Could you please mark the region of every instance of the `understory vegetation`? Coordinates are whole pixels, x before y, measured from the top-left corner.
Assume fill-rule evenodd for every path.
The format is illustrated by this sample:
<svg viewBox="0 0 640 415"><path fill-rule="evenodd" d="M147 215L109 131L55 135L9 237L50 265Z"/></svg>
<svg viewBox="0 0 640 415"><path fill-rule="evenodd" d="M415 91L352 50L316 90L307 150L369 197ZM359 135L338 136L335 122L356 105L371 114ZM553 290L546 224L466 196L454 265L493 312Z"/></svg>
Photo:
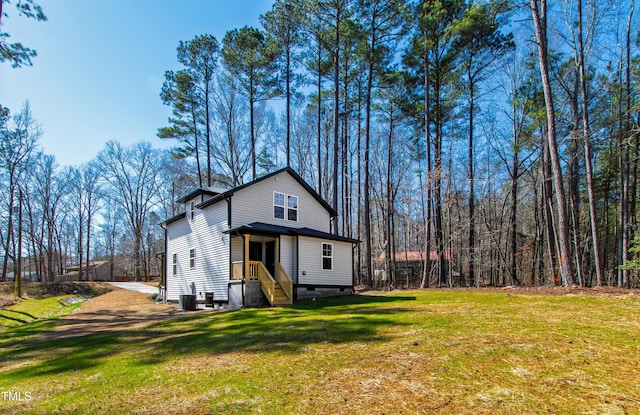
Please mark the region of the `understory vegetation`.
<svg viewBox="0 0 640 415"><path fill-rule="evenodd" d="M554 291L528 290L509 291L433 290L374 293L311 302L288 308L245 309L233 312L188 314L139 329L56 338L44 337L55 322L40 321L5 330L0 341L0 389L30 399L0 401L1 413L138 413L239 414L258 413L281 414L404 414L427 413L451 414L576 413L636 413L640 411L640 386L636 380L640 369L640 297L635 292L553 295Z"/></svg>

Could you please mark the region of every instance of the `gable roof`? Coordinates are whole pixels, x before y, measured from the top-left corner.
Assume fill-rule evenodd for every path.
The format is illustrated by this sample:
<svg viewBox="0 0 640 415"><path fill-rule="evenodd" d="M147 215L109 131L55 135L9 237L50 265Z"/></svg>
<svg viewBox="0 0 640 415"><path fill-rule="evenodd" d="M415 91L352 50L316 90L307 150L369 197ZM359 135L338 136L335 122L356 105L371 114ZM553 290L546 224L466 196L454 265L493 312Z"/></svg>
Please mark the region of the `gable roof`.
<svg viewBox="0 0 640 415"><path fill-rule="evenodd" d="M161 223L161 225L165 225L165 226L178 221L184 218L186 218L186 212L182 212L168 219Z"/></svg>
<svg viewBox="0 0 640 415"><path fill-rule="evenodd" d="M336 217L337 213L315 190L290 167L287 167L265 175L255 180L226 191L211 198L195 206L199 209L201 209L214 204L233 195L236 192L268 179L284 172L288 173L292 177L315 199L329 212L332 217Z"/></svg>
<svg viewBox="0 0 640 415"><path fill-rule="evenodd" d="M189 200L201 195L214 196L215 196L221 193L223 191L216 191L209 189L201 188L199 188L195 190L180 198L175 201L179 203L184 203Z"/></svg>

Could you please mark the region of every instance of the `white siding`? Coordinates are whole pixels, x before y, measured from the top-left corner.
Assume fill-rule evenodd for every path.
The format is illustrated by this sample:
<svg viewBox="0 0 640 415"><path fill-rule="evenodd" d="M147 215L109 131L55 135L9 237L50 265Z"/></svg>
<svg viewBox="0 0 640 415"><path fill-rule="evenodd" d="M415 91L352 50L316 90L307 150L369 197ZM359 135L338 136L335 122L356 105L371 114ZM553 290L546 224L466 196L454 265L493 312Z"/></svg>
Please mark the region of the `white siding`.
<svg viewBox="0 0 640 415"><path fill-rule="evenodd" d="M296 239L292 236L282 235L280 238L280 263L291 279L295 282L296 263Z"/></svg>
<svg viewBox="0 0 640 415"><path fill-rule="evenodd" d="M326 232L330 232L330 214L311 194L286 171L235 192L232 198L232 228L255 222L259 222L297 228L305 227ZM273 218L273 195L274 191L298 197L298 221L293 221Z"/></svg>
<svg viewBox="0 0 640 415"><path fill-rule="evenodd" d="M307 284L320 286L325 285L337 285L352 286L352 247L351 243L320 239L300 236L298 244L299 263L298 276L298 284ZM322 243L328 243L333 244L333 270L322 270ZM304 271L307 275L302 275Z"/></svg>
<svg viewBox="0 0 640 415"><path fill-rule="evenodd" d="M244 240L242 236L235 236L231 238L231 262L243 261Z"/></svg>
<svg viewBox="0 0 640 415"><path fill-rule="evenodd" d="M196 209L193 221L189 217L188 211L187 218L167 225L167 299L172 300L177 300L181 294L191 294L194 286L198 300L204 300L204 292L214 292L215 300L227 300L230 268L229 235L223 233L227 228L227 203L220 203L202 210ZM175 252L178 256L178 270L177 275L173 276L172 267L172 257ZM195 268L191 270L189 262L189 254L191 249L195 249Z"/></svg>

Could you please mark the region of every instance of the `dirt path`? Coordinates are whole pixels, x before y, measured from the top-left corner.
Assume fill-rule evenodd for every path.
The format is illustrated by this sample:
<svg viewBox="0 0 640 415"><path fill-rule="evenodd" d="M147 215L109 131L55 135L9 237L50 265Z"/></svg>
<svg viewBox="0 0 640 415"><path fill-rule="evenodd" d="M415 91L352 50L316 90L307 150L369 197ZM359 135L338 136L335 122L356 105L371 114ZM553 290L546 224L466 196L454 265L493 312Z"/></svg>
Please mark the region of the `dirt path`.
<svg viewBox="0 0 640 415"><path fill-rule="evenodd" d="M58 339L73 338L98 333L104 333L125 330L140 329L158 321L164 320L182 314L176 304L157 304L148 298L148 294L118 288L114 288L112 291L86 301L81 306L77 311L55 321L55 325L50 331L44 332L38 337L37 342ZM189 314L208 312L205 310L189 312Z"/></svg>

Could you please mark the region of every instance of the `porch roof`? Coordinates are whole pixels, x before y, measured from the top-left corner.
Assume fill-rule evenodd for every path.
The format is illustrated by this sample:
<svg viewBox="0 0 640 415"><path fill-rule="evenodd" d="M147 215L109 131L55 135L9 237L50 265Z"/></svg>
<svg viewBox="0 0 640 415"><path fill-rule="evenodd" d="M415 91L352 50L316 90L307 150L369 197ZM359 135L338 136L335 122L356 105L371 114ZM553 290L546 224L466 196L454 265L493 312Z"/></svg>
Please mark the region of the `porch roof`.
<svg viewBox="0 0 640 415"><path fill-rule="evenodd" d="M317 238L344 242L359 243L360 241L355 239L329 233L308 228L295 228L258 222L255 222L244 225L225 231L225 233L245 235L244 234L264 235L269 236L290 235L305 236Z"/></svg>

